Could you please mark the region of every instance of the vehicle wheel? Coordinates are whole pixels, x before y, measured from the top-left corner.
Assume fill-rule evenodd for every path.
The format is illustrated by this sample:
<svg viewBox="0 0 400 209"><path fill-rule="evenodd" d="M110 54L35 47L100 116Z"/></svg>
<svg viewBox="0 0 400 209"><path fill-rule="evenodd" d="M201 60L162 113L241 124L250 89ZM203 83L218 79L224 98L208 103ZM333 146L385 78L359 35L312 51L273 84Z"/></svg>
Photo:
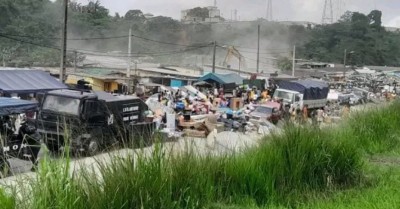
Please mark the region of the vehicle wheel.
<svg viewBox="0 0 400 209"><path fill-rule="evenodd" d="M94 139L90 139L90 140L87 146L87 155L89 156L93 156L100 152L100 146L98 142Z"/></svg>

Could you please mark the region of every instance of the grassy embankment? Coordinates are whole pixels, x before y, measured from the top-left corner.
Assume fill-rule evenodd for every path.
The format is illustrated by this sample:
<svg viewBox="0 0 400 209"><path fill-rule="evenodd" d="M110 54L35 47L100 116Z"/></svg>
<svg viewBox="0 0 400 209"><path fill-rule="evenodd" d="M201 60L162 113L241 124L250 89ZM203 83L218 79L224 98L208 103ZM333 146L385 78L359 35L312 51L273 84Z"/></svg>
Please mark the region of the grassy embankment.
<svg viewBox="0 0 400 209"><path fill-rule="evenodd" d="M0 205L4 208L25 208L43 209L54 208L186 208L284 208L292 207L301 208L375 208L377 204L384 207L377 208L393 208L400 207L400 194L396 192L400 185L400 177L394 172L399 170L396 165L400 142L400 104L396 103L385 109L375 110L355 116L337 128L320 130L313 128L288 128L283 135L269 136L259 147L247 150L244 154L218 157L202 157L189 153L178 156L169 155L158 145L150 158L144 157L121 159L114 159L111 165L106 166L100 163L100 173L96 176L89 172L70 177L67 166L48 160L42 163L36 180L32 182L32 191L22 195L26 201L0 194ZM372 157L377 163L370 163Z"/></svg>

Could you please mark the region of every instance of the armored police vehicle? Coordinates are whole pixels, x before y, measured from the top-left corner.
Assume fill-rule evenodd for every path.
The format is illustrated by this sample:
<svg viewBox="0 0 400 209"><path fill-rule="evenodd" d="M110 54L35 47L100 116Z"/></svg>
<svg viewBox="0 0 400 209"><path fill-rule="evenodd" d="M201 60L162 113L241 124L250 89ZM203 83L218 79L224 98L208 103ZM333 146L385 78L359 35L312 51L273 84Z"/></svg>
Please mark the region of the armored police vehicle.
<svg viewBox="0 0 400 209"><path fill-rule="evenodd" d="M148 110L147 105L140 99L134 96L122 95L115 95L108 93L99 91L77 90L55 90L42 95L40 99L41 103L38 118L38 129L50 151L55 152L62 151L68 144L72 153L82 153L88 155L93 155L114 145L139 143L139 141L147 144L151 142L151 138L156 124L152 122L145 122L144 112Z"/></svg>

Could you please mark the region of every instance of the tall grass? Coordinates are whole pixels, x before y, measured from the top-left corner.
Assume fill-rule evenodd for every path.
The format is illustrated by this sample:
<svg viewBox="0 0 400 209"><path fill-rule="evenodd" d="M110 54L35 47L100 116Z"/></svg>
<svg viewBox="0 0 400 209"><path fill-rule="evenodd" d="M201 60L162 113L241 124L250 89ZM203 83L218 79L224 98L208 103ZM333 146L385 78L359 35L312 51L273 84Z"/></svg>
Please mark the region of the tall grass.
<svg viewBox="0 0 400 209"><path fill-rule="evenodd" d="M122 158L113 158L111 163L98 162L99 173L84 172L70 177L68 167L48 159L43 162L36 181L32 187L32 202L19 208L45 209L50 208L86 208L90 209L127 208L207 208L216 203L227 205L234 204L267 207L271 205L297 206L312 194L350 187L357 184L363 173L363 164L362 151L373 153L393 150L399 145L398 138L400 122L400 104L396 103L385 109L371 111L364 115L356 115L339 128L322 130L310 127L287 127L282 134L269 136L258 147L247 150L241 154L227 154L219 157L199 155L194 152L188 152L178 155L171 154L160 144L156 144L151 156L139 154ZM0 205L2 200L0 195ZM66 161L70 160L67 156Z"/></svg>
<svg viewBox="0 0 400 209"><path fill-rule="evenodd" d="M15 194L14 191L12 196L6 193L2 190L0 190L0 208L5 209L15 209L16 207L16 201Z"/></svg>
<svg viewBox="0 0 400 209"><path fill-rule="evenodd" d="M100 173L96 175L86 172L70 177L65 167L48 161L44 161L38 176L37 182L33 187L32 206L27 208L41 209L48 208L91 208L95 209L122 208L204 208L216 202L230 204L248 202L257 205L265 205L274 204L293 205L309 192L322 191L350 185L358 179L361 173L362 159L353 145L338 139L329 138L330 135L318 130L291 127L286 130L284 135L271 136L268 142L262 143L259 147L248 150L243 154L237 155L232 154L218 157L208 156L199 156L192 152L188 152L181 155L172 155L168 153L158 143L150 158L140 155L123 158L114 158L110 164L99 162Z"/></svg>
<svg viewBox="0 0 400 209"><path fill-rule="evenodd" d="M367 152L367 153L372 154L388 152L395 152L399 153L400 143L400 102L397 101L385 108L378 108L371 110L366 113L358 113L351 118L346 124L351 132L351 137L347 140L353 140Z"/></svg>

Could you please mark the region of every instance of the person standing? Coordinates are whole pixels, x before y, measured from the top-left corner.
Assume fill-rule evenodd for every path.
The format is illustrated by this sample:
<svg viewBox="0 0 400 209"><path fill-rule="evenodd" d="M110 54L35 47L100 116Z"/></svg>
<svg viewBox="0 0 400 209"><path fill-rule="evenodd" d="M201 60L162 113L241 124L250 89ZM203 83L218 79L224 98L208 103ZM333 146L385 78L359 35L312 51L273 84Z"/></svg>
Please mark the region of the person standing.
<svg viewBox="0 0 400 209"><path fill-rule="evenodd" d="M250 101L254 100L255 94L254 90L252 90L254 89L250 90Z"/></svg>
<svg viewBox="0 0 400 209"><path fill-rule="evenodd" d="M303 109L302 110L302 117L303 123L307 123L308 121L308 105L304 105Z"/></svg>
<svg viewBox="0 0 400 209"><path fill-rule="evenodd" d="M318 125L321 125L322 121L323 123L323 118L324 110L323 112L322 108L321 108L317 110L317 119Z"/></svg>
<svg viewBox="0 0 400 209"><path fill-rule="evenodd" d="M290 111L291 111L290 109L290 105L287 104L287 106L286 104L283 110L283 117L286 123L289 122L291 114Z"/></svg>
<svg viewBox="0 0 400 209"><path fill-rule="evenodd" d="M350 105L348 102L344 107L342 111L342 118L348 118L350 114Z"/></svg>
<svg viewBox="0 0 400 209"><path fill-rule="evenodd" d="M297 111L294 105L292 104L290 108L290 119L292 123L295 123L296 122L297 112Z"/></svg>
<svg viewBox="0 0 400 209"><path fill-rule="evenodd" d="M246 104L250 104L251 96L251 94L249 90L248 90L246 94L246 98L245 96L246 100Z"/></svg>

